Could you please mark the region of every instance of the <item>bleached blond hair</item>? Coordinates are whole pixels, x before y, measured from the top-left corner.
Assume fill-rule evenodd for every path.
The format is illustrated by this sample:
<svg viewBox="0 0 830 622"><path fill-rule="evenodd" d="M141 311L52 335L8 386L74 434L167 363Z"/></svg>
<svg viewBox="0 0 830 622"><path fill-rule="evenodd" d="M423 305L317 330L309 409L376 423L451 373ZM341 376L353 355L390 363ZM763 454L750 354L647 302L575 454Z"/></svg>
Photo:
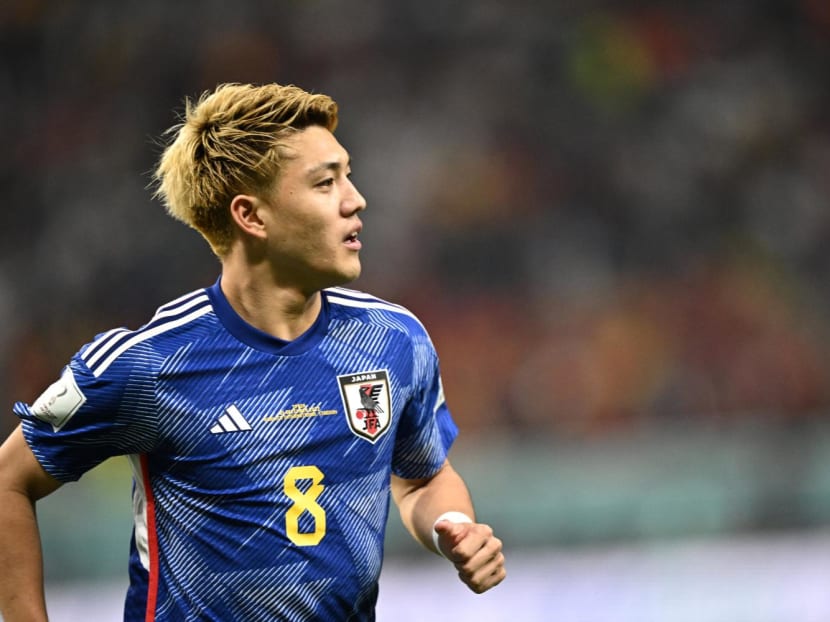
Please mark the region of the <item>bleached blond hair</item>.
<svg viewBox="0 0 830 622"><path fill-rule="evenodd" d="M316 124L334 132L338 119L338 107L334 100L325 95L309 93L296 86L274 84L258 85L229 83L219 85L215 90L202 93L196 102L185 99L185 110L182 122L170 128L164 135L174 137L163 152L154 174L155 196L161 200L170 215L200 232L220 259L228 252L234 236L234 227L228 206L235 195L248 193L255 194L267 192L277 179L286 155L283 148L284 139L294 133Z"/></svg>

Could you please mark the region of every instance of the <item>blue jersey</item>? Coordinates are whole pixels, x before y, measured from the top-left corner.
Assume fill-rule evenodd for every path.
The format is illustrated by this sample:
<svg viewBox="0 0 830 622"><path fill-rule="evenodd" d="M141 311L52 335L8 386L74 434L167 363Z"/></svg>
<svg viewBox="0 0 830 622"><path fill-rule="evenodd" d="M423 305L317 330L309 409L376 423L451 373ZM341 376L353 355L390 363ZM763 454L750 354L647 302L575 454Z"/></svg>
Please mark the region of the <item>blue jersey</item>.
<svg viewBox="0 0 830 622"><path fill-rule="evenodd" d="M134 519L125 620L270 620L373 620L389 502L390 473L407 478L431 477L442 465L457 431L444 401L436 353L422 324L406 309L353 290L333 288L322 291L322 310L314 325L295 341L281 341L248 325L234 311L216 283L160 307L149 323L137 330L117 329L100 335L74 356L60 377L33 405L15 404L27 441L45 470L60 481L72 481L110 456L127 455L134 470Z"/></svg>

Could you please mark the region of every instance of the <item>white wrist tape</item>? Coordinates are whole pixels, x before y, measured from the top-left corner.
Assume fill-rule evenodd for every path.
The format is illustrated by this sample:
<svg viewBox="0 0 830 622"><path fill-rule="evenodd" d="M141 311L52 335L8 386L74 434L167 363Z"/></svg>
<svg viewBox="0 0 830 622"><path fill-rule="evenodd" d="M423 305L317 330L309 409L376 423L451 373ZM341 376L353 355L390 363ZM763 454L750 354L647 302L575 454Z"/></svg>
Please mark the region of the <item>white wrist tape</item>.
<svg viewBox="0 0 830 622"><path fill-rule="evenodd" d="M449 511L440 515L433 523L432 537L435 548L442 556L444 555L439 545L439 535L435 528L436 524L444 520L454 523L473 523L473 520L468 516L462 512L458 511Z"/></svg>

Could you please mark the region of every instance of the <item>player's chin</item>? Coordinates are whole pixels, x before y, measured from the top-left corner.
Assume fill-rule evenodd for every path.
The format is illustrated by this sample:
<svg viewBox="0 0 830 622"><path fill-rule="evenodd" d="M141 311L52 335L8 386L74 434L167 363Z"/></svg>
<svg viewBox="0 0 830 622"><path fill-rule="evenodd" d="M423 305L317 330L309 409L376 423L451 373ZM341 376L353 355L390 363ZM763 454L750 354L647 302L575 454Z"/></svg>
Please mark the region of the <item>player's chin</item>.
<svg viewBox="0 0 830 622"><path fill-rule="evenodd" d="M359 258L355 255L354 257L347 261L342 262L339 266L333 278L337 281L331 285L337 286L340 285L345 285L355 280L360 276L362 268Z"/></svg>

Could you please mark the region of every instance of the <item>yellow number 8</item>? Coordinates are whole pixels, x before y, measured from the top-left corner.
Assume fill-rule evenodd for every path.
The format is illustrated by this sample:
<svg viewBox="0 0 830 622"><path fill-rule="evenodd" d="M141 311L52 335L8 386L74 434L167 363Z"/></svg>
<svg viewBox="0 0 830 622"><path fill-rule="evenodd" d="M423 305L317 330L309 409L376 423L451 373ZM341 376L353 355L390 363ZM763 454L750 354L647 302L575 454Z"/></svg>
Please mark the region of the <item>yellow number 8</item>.
<svg viewBox="0 0 830 622"><path fill-rule="evenodd" d="M286 514L286 532L290 540L298 546L314 546L320 543L326 533L326 512L316 501L325 488L322 484L323 474L316 466L297 466L289 469L284 478L284 493L294 502ZM310 532L300 532L299 519L304 512L308 512L314 520L314 530ZM305 492L298 487L299 480L311 480L311 484Z"/></svg>

